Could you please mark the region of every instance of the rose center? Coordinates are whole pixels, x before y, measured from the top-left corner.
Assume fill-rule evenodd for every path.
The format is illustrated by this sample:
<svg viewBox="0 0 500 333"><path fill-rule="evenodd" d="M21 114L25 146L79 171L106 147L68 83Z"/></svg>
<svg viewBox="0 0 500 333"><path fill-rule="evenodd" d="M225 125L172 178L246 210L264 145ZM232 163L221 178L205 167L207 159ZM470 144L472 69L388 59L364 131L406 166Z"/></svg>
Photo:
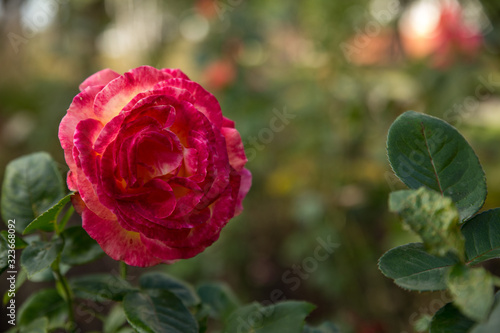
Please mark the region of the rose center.
<svg viewBox="0 0 500 333"><path fill-rule="evenodd" d="M181 164L183 159L182 148L177 138L171 135L164 135L161 133L156 132L144 135L137 145L136 155L137 161L137 177L145 183L154 178L171 174L175 174Z"/></svg>

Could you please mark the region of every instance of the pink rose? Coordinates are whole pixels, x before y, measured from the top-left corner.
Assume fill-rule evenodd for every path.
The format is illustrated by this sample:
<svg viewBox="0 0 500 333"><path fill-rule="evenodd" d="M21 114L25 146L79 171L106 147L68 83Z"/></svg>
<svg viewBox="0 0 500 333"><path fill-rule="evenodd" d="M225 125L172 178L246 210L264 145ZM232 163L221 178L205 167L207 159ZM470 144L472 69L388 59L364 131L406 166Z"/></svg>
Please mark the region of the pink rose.
<svg viewBox="0 0 500 333"><path fill-rule="evenodd" d="M243 199L251 186L251 173L243 167L247 161L240 136L232 121L222 116L221 110L216 98L177 69L157 69L144 65L121 75L107 68L87 78L79 87L81 92L75 97L59 127L59 137L70 170L67 179L69 189L79 193L73 202L78 212L82 215L83 227L111 258L124 261L130 265L145 267L195 256L218 239L221 230L230 219L241 212Z"/></svg>

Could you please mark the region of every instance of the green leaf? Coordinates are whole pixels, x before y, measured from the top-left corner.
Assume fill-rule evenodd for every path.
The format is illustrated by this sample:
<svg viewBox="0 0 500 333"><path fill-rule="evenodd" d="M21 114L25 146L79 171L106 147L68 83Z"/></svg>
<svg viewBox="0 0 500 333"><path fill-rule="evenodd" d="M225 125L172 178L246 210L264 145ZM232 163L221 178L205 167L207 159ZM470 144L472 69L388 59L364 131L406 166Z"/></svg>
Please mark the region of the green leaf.
<svg viewBox="0 0 500 333"><path fill-rule="evenodd" d="M137 332L132 328L130 327L124 327L122 328L115 333L133 333Z"/></svg>
<svg viewBox="0 0 500 333"><path fill-rule="evenodd" d="M379 268L384 275L394 280L397 285L405 289L421 291L433 291L446 289L446 278L448 270L459 261L456 257L450 254L444 257L440 257L429 254L425 249L422 243L412 243L394 248L385 253L379 260Z"/></svg>
<svg viewBox="0 0 500 333"><path fill-rule="evenodd" d="M460 133L452 126L437 118L412 111L407 111L397 118L390 128L387 141L387 150L390 163L396 175L411 189L417 189L423 186L427 187L452 198L459 212L460 220L464 221L476 213L482 206L485 200L487 192L486 187L485 175L477 157L468 143Z"/></svg>
<svg viewBox="0 0 500 333"><path fill-rule="evenodd" d="M198 323L199 329L199 333L203 333L207 331L208 325L208 320L212 310L211 310L210 306L206 304L200 303L195 308L191 310L194 316Z"/></svg>
<svg viewBox="0 0 500 333"><path fill-rule="evenodd" d="M302 333L339 333L341 332L339 328L334 324L330 322L325 322L320 325L321 326L313 327L306 324L307 325L305 325Z"/></svg>
<svg viewBox="0 0 500 333"><path fill-rule="evenodd" d="M420 332L429 331L431 322L432 322L432 316L428 315L429 314L424 314L415 322L414 327L415 331Z"/></svg>
<svg viewBox="0 0 500 333"><path fill-rule="evenodd" d="M2 237L0 237L0 274L4 272L7 269L9 257L8 256L10 248L8 243L7 240Z"/></svg>
<svg viewBox="0 0 500 333"><path fill-rule="evenodd" d="M123 305L127 319L131 326L139 333L160 333L164 332L175 333L198 333L198 324L193 316L178 297L169 291L163 290L148 290L148 293L134 292L128 293L123 300Z"/></svg>
<svg viewBox="0 0 500 333"><path fill-rule="evenodd" d="M111 310L107 316L103 326L103 333L115 333L125 324L127 320L125 314L125 313L121 304L116 304Z"/></svg>
<svg viewBox="0 0 500 333"><path fill-rule="evenodd" d="M460 230L458 213L451 199L443 196L437 192L423 187L416 190L407 190L394 192L390 193L389 206L390 211L398 213L402 218L406 227L420 236L428 252L435 255L442 256L446 255L450 251L463 258L465 240Z"/></svg>
<svg viewBox="0 0 500 333"><path fill-rule="evenodd" d="M305 319L315 307L311 303L296 301L285 301L267 306L263 306L258 303L253 303L240 308L236 310L230 315L225 324L224 333L232 333L236 332L243 333L272 333L276 332L301 333L303 329Z"/></svg>
<svg viewBox="0 0 500 333"><path fill-rule="evenodd" d="M67 307L63 299L55 289L43 289L30 296L19 309L18 318L18 325L28 325L33 322L42 317L47 317L49 320L49 328L61 327L65 321L67 314Z"/></svg>
<svg viewBox="0 0 500 333"><path fill-rule="evenodd" d="M89 275L77 277L70 280L69 283L76 297L87 299L95 301L101 302L107 299L115 301L122 301L123 297L129 292L136 291L128 282L117 276L108 274L92 274L94 275Z"/></svg>
<svg viewBox="0 0 500 333"><path fill-rule="evenodd" d="M458 264L449 271L447 284L450 292L454 299L454 304L463 314L472 319L477 321L481 321L486 319L494 302L494 291L493 278L487 271L482 268L469 268Z"/></svg>
<svg viewBox="0 0 500 333"><path fill-rule="evenodd" d="M430 325L429 333L468 333L471 327L476 323L463 315L452 303L448 303L436 312L434 316Z"/></svg>
<svg viewBox="0 0 500 333"><path fill-rule="evenodd" d="M21 265L26 271L28 275L28 278L32 277L35 273L39 272L50 266L56 259L63 247L63 242L61 238L56 238L51 241L47 242L43 241L36 241L32 243L27 247L23 251L21 255Z"/></svg>
<svg viewBox="0 0 500 333"><path fill-rule="evenodd" d="M471 332L472 333L483 333L500 332L500 306L499 293L497 293L496 298L496 303L487 321L476 325Z"/></svg>
<svg viewBox="0 0 500 333"><path fill-rule="evenodd" d="M169 291L176 295L183 303L187 307L193 306L200 303L200 299L191 286L184 282L164 273L158 272L151 272L144 274L140 277L139 284L142 289L160 289Z"/></svg>
<svg viewBox="0 0 500 333"><path fill-rule="evenodd" d="M60 201L40 215L34 220L24 229L23 234L28 234L40 230L49 232L54 231L55 225L57 223L57 219L64 206L69 202L71 197L75 193L73 192L63 197Z"/></svg>
<svg viewBox="0 0 500 333"><path fill-rule="evenodd" d="M40 282L55 281L55 279L53 271L51 267L48 267L28 278L30 282ZM68 272L71 267L71 266L60 263L60 270L62 275L64 275Z"/></svg>
<svg viewBox="0 0 500 333"><path fill-rule="evenodd" d="M201 285L197 287L197 292L201 299L203 303L208 305L211 309L210 314L211 317L225 319L241 304L227 284L221 283L206 283Z"/></svg>
<svg viewBox="0 0 500 333"><path fill-rule="evenodd" d="M16 250L20 249L24 249L27 245L28 247L28 243L26 242L20 237L16 234L15 233L13 234L15 237L15 248ZM9 238L9 234L7 230L2 230L0 233L2 238L4 238L7 242Z"/></svg>
<svg viewBox="0 0 500 333"><path fill-rule="evenodd" d="M35 320L28 325L24 328L21 329L21 332L32 333L47 333L48 329L49 321L47 317L42 317Z"/></svg>
<svg viewBox="0 0 500 333"><path fill-rule="evenodd" d="M6 168L2 189L1 208L3 220L16 219L15 227L17 232L22 233L29 223L56 203L65 195L64 184L60 173L56 164L49 154L43 152L39 152L21 157L10 162Z"/></svg>
<svg viewBox="0 0 500 333"><path fill-rule="evenodd" d="M489 210L475 216L463 225L462 232L465 238L465 245L466 259L469 265L474 265L487 260L500 257L500 208Z"/></svg>
<svg viewBox="0 0 500 333"><path fill-rule="evenodd" d="M95 240L91 238L83 228L79 226L76 226L65 229L61 234L64 239L64 247L61 256L61 262L70 265L80 265L88 263L102 256L104 253L99 244Z"/></svg>

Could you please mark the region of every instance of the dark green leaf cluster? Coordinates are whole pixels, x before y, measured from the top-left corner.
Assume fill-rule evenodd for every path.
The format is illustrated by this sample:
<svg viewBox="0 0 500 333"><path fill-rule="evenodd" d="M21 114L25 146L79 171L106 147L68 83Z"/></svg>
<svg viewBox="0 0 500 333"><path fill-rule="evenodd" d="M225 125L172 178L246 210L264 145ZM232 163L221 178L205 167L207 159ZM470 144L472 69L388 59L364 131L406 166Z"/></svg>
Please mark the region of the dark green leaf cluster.
<svg viewBox="0 0 500 333"><path fill-rule="evenodd" d="M500 257L500 207L477 214L484 203L487 194L485 174L472 148L457 130L442 120L409 110L396 119L389 131L387 143L388 158L395 174L411 189L390 193L389 209L399 215L405 227L419 236L422 243L411 243L391 249L379 259L379 269L402 288L419 291L447 290L454 300L438 310L428 324L429 331L434 333L455 332L500 332L499 311L500 307L495 300L494 291L499 279L481 267L473 267L487 260Z"/></svg>

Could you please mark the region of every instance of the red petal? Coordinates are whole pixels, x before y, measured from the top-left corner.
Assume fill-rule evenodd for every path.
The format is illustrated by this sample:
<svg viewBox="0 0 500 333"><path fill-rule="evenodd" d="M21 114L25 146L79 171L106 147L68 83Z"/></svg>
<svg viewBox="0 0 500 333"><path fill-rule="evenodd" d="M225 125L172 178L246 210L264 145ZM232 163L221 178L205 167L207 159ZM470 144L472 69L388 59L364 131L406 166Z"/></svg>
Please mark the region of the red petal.
<svg viewBox="0 0 500 333"><path fill-rule="evenodd" d="M138 94L152 89L154 85L160 82L171 78L170 73L161 71L155 68L148 66L142 66L132 70L108 83L95 98L95 112L99 119L106 123L119 114L122 109Z"/></svg>
<svg viewBox="0 0 500 333"><path fill-rule="evenodd" d="M230 165L238 172L242 169L247 162L241 137L239 133L236 129L227 127L222 127L221 132L225 138L229 161Z"/></svg>
<svg viewBox="0 0 500 333"><path fill-rule="evenodd" d="M85 90L87 87L92 86L104 86L114 79L120 76L119 74L109 69L104 69L92 75L85 80L80 84L79 89L81 91Z"/></svg>
<svg viewBox="0 0 500 333"><path fill-rule="evenodd" d="M84 209L82 216L83 227L92 238L96 240L104 251L112 258L116 260L122 260L129 265L141 267L149 267L160 263L163 261L155 256L142 242L140 234L128 231L124 229L118 224L117 220L108 220L100 218L88 209Z"/></svg>

